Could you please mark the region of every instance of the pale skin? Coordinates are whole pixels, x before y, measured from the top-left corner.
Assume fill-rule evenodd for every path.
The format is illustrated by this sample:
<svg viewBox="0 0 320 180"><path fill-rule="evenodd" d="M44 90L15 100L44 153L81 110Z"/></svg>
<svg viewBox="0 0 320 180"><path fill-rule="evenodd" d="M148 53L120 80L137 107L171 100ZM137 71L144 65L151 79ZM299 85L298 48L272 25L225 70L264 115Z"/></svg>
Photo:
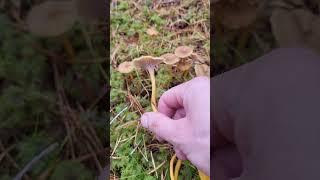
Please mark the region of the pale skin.
<svg viewBox="0 0 320 180"><path fill-rule="evenodd" d="M161 96L158 107L159 112L146 113L142 117L142 125L154 133L160 138L172 144L177 155L182 160L187 159L203 172L210 176L210 124L212 128L214 145L211 154L214 158L211 162L213 168L212 175L214 179L225 180L261 180L281 180L320 179L319 166L320 158L319 154L320 150L320 60L319 55L304 49L278 49L250 63L210 79L202 77L194 79L170 89ZM210 118L210 108L214 116ZM210 95L213 100L210 107Z"/></svg>
<svg viewBox="0 0 320 180"><path fill-rule="evenodd" d="M161 97L158 104L158 112L149 112L144 114L141 119L142 126L147 128L158 136L158 139L163 139L169 142L173 145L178 158L182 160L188 159L202 171L208 175L210 175L210 99L208 98L210 93L210 82L209 78L204 77L200 77L179 85L165 92Z"/></svg>

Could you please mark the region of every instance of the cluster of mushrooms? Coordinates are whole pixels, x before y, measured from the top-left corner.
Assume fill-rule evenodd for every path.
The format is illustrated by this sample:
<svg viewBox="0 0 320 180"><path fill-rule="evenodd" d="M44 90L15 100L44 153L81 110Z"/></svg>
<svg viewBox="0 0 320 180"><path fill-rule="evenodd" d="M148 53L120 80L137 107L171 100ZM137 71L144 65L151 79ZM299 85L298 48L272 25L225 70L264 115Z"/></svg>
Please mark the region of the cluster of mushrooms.
<svg viewBox="0 0 320 180"><path fill-rule="evenodd" d="M159 57L147 56L142 56L131 61L127 61L120 64L117 69L121 73L130 73L135 69L146 70L149 74L152 85L151 106L153 111L157 113L156 96L155 71L159 65L163 63L168 65L175 66L182 71L186 71L191 68L194 63L195 65L195 69L197 76L209 76L210 72L209 67L200 56L193 52L193 48L188 46L180 46L175 49L174 53L167 53Z"/></svg>

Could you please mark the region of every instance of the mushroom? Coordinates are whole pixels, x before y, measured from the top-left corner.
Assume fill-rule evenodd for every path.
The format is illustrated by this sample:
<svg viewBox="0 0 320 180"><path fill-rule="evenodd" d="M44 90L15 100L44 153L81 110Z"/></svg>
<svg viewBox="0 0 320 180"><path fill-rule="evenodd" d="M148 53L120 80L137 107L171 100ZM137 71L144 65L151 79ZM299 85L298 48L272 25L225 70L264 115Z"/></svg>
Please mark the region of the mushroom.
<svg viewBox="0 0 320 180"><path fill-rule="evenodd" d="M165 59L162 61L166 64L171 65L175 64L180 61L180 58L174 54L172 53L167 53L161 56L161 58Z"/></svg>
<svg viewBox="0 0 320 180"><path fill-rule="evenodd" d="M192 55L193 51L193 48L188 46L180 46L176 48L175 51L175 55L178 57L183 59L188 57Z"/></svg>
<svg viewBox="0 0 320 180"><path fill-rule="evenodd" d="M129 73L133 71L134 67L132 62L126 61L122 63L118 66L117 70L121 73Z"/></svg>
<svg viewBox="0 0 320 180"><path fill-rule="evenodd" d="M134 59L132 62L135 68L139 69L143 69L147 71L148 71L152 85L151 105L153 111L156 112L157 112L156 97L156 89L155 74L154 72L158 65L163 62L164 59L163 58L148 56L142 56L142 57Z"/></svg>
<svg viewBox="0 0 320 180"><path fill-rule="evenodd" d="M175 55L180 58L181 58L181 60L178 64L178 66L177 66L179 70L183 71L187 71L188 69L192 67L192 61L188 60L189 56L190 58L192 54L193 56L193 48L188 46L180 46L175 49Z"/></svg>
<svg viewBox="0 0 320 180"><path fill-rule="evenodd" d="M177 64L177 68L181 71L185 71L189 70L192 66L192 62L190 61L181 61Z"/></svg>
<svg viewBox="0 0 320 180"><path fill-rule="evenodd" d="M76 20L76 13L73 2L48 1L41 4L34 6L29 13L26 20L29 31L39 36L47 37L50 36L55 36L59 35L63 33L72 27Z"/></svg>
<svg viewBox="0 0 320 180"><path fill-rule="evenodd" d="M47 1L38 5L34 6L28 14L26 20L28 30L32 33L41 37L47 37L58 36L62 34L61 39L63 43L65 50L69 57L69 63L74 63L75 59L75 54L74 50L70 41L63 33L72 27L76 21L76 16L77 18L76 12L73 1Z"/></svg>

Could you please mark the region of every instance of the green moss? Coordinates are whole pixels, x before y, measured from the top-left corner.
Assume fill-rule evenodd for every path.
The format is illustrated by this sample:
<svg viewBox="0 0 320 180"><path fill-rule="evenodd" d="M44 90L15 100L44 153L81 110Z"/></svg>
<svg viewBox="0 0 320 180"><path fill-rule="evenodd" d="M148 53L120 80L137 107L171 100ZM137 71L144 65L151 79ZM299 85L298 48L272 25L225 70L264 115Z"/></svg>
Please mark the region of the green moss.
<svg viewBox="0 0 320 180"><path fill-rule="evenodd" d="M94 179L94 177L88 169L80 163L79 162L71 161L63 161L55 168L53 173L50 178L50 180L68 180L72 179L83 180L89 180Z"/></svg>

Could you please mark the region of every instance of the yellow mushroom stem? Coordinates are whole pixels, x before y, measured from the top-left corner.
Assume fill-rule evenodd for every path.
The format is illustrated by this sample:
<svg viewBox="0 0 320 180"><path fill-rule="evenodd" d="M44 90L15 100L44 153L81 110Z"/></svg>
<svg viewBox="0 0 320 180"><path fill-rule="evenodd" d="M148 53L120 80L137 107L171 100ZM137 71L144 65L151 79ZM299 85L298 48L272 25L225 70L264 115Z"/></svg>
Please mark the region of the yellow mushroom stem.
<svg viewBox="0 0 320 180"><path fill-rule="evenodd" d="M75 54L72 44L68 38L64 35L63 34L62 39L64 48L67 54L69 59L69 63L74 63L75 61Z"/></svg>
<svg viewBox="0 0 320 180"><path fill-rule="evenodd" d="M175 166L174 175L175 180L178 180L179 173L181 166L182 162L179 158Z"/></svg>
<svg viewBox="0 0 320 180"><path fill-rule="evenodd" d="M153 112L158 112L157 108L156 97L156 83L154 69L152 68L148 68L148 72L150 76L150 78L152 85L151 105ZM182 162L179 158L175 166L175 168L172 166L174 166L174 162L176 158L176 155L173 155L170 161L170 179L173 180L178 180L179 173L181 166ZM208 180L211 178L207 176L204 173L199 170L199 175L201 180Z"/></svg>
<svg viewBox="0 0 320 180"><path fill-rule="evenodd" d="M204 174L202 171L198 170L199 175L201 180L210 180L210 177Z"/></svg>
<svg viewBox="0 0 320 180"><path fill-rule="evenodd" d="M172 156L172 157L170 161L170 178L171 180L175 180L174 171L174 167L173 169L174 162L176 158L176 155Z"/></svg>
<svg viewBox="0 0 320 180"><path fill-rule="evenodd" d="M148 68L148 71L149 73L152 86L151 102L151 105L153 112L158 112L157 108L156 97L156 83L154 69L152 68Z"/></svg>

